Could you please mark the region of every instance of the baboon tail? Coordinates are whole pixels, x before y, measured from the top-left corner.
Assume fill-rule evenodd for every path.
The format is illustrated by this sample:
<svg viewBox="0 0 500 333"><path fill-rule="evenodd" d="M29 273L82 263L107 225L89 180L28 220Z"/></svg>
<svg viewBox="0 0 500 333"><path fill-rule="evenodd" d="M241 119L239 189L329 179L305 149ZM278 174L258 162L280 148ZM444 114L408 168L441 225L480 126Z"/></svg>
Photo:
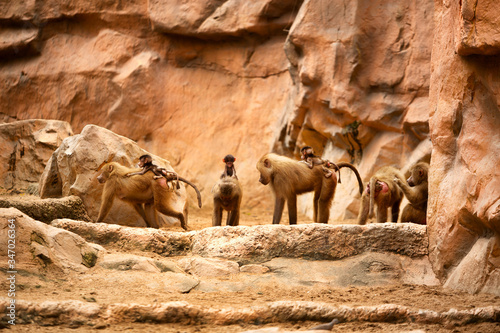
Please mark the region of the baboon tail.
<svg viewBox="0 0 500 333"><path fill-rule="evenodd" d="M358 171L355 167L355 166L349 163L345 162L341 162L336 164L339 169L339 175L340 173L340 168L344 167L348 167L349 168L354 172L358 181L360 195L362 195L363 191L363 183L361 179L360 175Z"/></svg>
<svg viewBox="0 0 500 333"><path fill-rule="evenodd" d="M191 186L195 190L197 195L199 209L200 208L202 207L202 205L201 195L197 187L192 183L184 178L179 176L178 179L179 180L186 183L187 184Z"/></svg>
<svg viewBox="0 0 500 333"><path fill-rule="evenodd" d="M370 197L369 212L369 216L370 218L373 217L374 213L374 206L376 187L377 180L375 177L371 177L369 181L370 191Z"/></svg>

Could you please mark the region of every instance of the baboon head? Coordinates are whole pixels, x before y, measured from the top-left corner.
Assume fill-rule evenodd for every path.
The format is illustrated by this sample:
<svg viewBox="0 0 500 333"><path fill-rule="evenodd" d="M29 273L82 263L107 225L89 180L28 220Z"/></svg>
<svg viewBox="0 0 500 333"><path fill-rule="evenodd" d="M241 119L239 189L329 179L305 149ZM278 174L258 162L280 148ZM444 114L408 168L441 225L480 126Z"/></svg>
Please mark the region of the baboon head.
<svg viewBox="0 0 500 333"><path fill-rule="evenodd" d="M114 166L111 164L104 167L101 173L97 178L97 179L101 184L106 182L107 181L114 170Z"/></svg>
<svg viewBox="0 0 500 333"><path fill-rule="evenodd" d="M259 182L263 184L264 185L266 185L270 183L272 178L272 174L273 170L272 165L269 159L264 157L264 158L259 161L256 166L260 173L260 175Z"/></svg>
<svg viewBox="0 0 500 333"><path fill-rule="evenodd" d="M407 179L408 185L412 187L420 184L427 181L428 175L428 167L429 167L427 163L417 163L411 170L411 174L409 178Z"/></svg>

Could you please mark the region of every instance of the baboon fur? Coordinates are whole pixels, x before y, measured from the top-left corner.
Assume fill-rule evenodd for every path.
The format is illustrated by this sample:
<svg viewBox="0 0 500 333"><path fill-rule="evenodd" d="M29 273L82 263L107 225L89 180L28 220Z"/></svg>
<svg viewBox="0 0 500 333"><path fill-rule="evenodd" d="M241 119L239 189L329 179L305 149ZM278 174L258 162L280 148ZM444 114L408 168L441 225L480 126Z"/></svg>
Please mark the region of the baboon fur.
<svg viewBox="0 0 500 333"><path fill-rule="evenodd" d="M132 205L135 210L144 220L148 227L159 228L158 219L156 212L157 211L165 215L177 218L180 222L183 229L187 230L187 204L184 204L183 212L174 208L177 194L160 185L159 182L153 179L153 173L138 175L127 177L127 173L141 171L137 169L131 169L115 162L110 162L102 166L100 175L97 178L99 182L104 184L101 200L101 205L97 221L103 221L108 214L116 197Z"/></svg>
<svg viewBox="0 0 500 333"><path fill-rule="evenodd" d="M221 226L222 220L222 215L224 210L228 212L227 217L226 225L231 226L239 226L240 210L240 206L242 198L242 190L239 181L234 177L227 176L220 179L215 185L213 189L214 205L212 224L212 226Z"/></svg>
<svg viewBox="0 0 500 333"><path fill-rule="evenodd" d="M406 182L404 179L397 178L393 179L402 190L409 202L403 210L401 217L401 222L411 222L419 224L426 224L426 218L428 195L428 180L429 164L424 162L420 162L409 168L410 176Z"/></svg>
<svg viewBox="0 0 500 333"><path fill-rule="evenodd" d="M321 166L310 169L307 164L282 156L273 153L269 153L261 157L256 166L260 173L260 177L259 181L264 185L270 184L275 196L275 205L273 217L273 224L280 224L285 202L287 202L289 214L289 224L297 224L297 195L309 192L314 191L313 208L313 222L328 223L330 213L330 209L334 196L337 183L337 176L333 173L331 177L326 178ZM337 163L339 169L343 167L349 167L355 172L360 188L360 194L363 188L362 182L358 172L355 167L348 163Z"/></svg>
<svg viewBox="0 0 500 333"><path fill-rule="evenodd" d="M370 179L369 183L362 195L361 200L361 204L358 216L358 224L362 225L366 224L368 217L373 217L374 208L375 204L377 206L376 217L377 222L382 223L387 222L388 215L387 210L391 209L391 222L397 222L399 214L400 205L403 198L403 193L399 186L393 181L396 177L404 179L404 177L400 171L394 167L386 166L378 170ZM381 190L375 190L380 186Z"/></svg>

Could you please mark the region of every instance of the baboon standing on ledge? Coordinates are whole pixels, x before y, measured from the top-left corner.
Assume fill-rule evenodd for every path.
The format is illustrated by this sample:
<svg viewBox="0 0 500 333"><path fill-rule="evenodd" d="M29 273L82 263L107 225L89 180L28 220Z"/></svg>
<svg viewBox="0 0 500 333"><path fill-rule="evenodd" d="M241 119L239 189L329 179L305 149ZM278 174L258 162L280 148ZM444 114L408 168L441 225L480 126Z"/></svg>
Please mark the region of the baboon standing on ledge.
<svg viewBox="0 0 500 333"><path fill-rule="evenodd" d="M314 209L313 218L314 222L328 223L331 204L333 200L337 183L337 176L333 173L331 177L326 178L322 168L314 168L310 169L307 164L279 155L270 153L263 156L258 162L256 166L260 173L260 177L259 181L264 185L270 184L275 195L275 205L273 217L273 224L280 224L285 202L287 202L289 214L289 224L297 224L297 195L309 192L314 191ZM363 189L363 185L358 172L354 166L348 163L337 163L339 169L343 167L348 167L352 169L357 177L361 194Z"/></svg>
<svg viewBox="0 0 500 333"><path fill-rule="evenodd" d="M238 179L234 177L222 177L215 185L213 189L214 197L214 206L212 226L221 226L222 220L222 215L224 210L228 211L226 226L239 226L240 207L242 196L242 191Z"/></svg>
<svg viewBox="0 0 500 333"><path fill-rule="evenodd" d="M404 179L396 178L393 181L401 188L409 202L403 210L401 217L401 222L410 222L426 225L426 215L428 196L428 176L429 164L424 162L419 162L410 168L410 176L407 181L407 185Z"/></svg>
<svg viewBox="0 0 500 333"><path fill-rule="evenodd" d="M375 204L377 207L376 218L379 223L387 222L388 208L391 208L391 222L397 222L399 214L400 205L403 198L403 192L395 182L394 179L397 177L403 179L405 178L400 171L393 167L388 166L380 169L371 177L366 189L362 194L360 210L358 216L358 224L362 225L366 224L368 217L373 216L374 206Z"/></svg>
<svg viewBox="0 0 500 333"><path fill-rule="evenodd" d="M138 170L130 169L115 162L107 163L101 168L102 172L97 178L99 182L104 184L99 215L96 221L103 221L108 214L116 197L132 205L135 210L145 221L148 227L159 228L157 217L156 210L165 215L178 218L183 229L187 230L187 203L185 203L182 210L175 208L176 192L172 192L162 186L150 176L144 175L138 175L131 177L127 177L128 173L133 172Z"/></svg>

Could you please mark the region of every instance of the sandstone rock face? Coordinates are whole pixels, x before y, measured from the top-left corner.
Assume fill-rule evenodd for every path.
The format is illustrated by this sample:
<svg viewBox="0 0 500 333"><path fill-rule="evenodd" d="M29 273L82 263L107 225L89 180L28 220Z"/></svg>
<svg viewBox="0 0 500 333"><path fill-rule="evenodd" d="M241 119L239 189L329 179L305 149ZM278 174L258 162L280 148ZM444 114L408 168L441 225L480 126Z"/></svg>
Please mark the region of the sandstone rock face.
<svg viewBox="0 0 500 333"><path fill-rule="evenodd" d="M431 47L433 26L433 0L416 3L401 0L391 1L328 1L305 0L287 37L285 48L293 81L285 116L281 125L284 134L276 145L285 152L296 154L302 145L310 145L322 156L334 162L339 161L355 162L364 180L368 180L377 169L386 165L402 167L411 161L426 160L430 158L431 147L428 140L428 97ZM356 195L356 181L351 172L342 171L342 185L338 187L331 214L332 220L357 217L359 204ZM302 204L310 205L310 198L306 196Z"/></svg>
<svg viewBox="0 0 500 333"><path fill-rule="evenodd" d="M99 167L108 162L114 161L131 168L138 161L138 157L147 153L130 139L117 135L110 131L94 125L87 125L80 134L65 139L61 145L50 158L40 180L40 194L41 198L76 195L81 198L91 219L95 221L97 219L101 203L101 197L103 186L97 180ZM130 205L116 198L109 214L105 221L128 225L145 226L145 222ZM173 203L181 212L186 202L186 190L183 186L178 190L172 193ZM152 156L155 164L173 171L168 161Z"/></svg>
<svg viewBox="0 0 500 333"><path fill-rule="evenodd" d="M500 2L492 0L464 0L460 2L459 12L456 18L460 23L457 30L457 34L456 51L461 55L479 54L486 55L500 54L500 17L498 13L500 10Z"/></svg>
<svg viewBox="0 0 500 333"><path fill-rule="evenodd" d="M484 15L495 15L485 10L497 6L495 1L478 1L477 18L472 18L469 12L471 1L464 1L461 8L458 3L436 1L436 18L438 23L434 40L430 103L430 125L433 150L429 183L429 199L428 214L430 257L437 275L447 286L474 292L486 291L500 294L499 280L500 270L500 110L500 86L497 79L500 75L500 70L497 65L500 60L499 56L462 56L455 53L454 32L463 29L464 20L479 20ZM474 53L490 54L489 40L500 41L495 33L498 28L494 21L480 20L469 46L459 46L465 55L465 47L475 48Z"/></svg>
<svg viewBox="0 0 500 333"><path fill-rule="evenodd" d="M30 188L29 192L36 192L39 178L45 167L46 162L66 137L73 135L71 127L68 122L52 120L28 120L5 124L0 124L0 173L2 176L0 180L0 189L11 191L13 190L24 191Z"/></svg>
<svg viewBox="0 0 500 333"><path fill-rule="evenodd" d="M271 201L269 192L256 181L255 161L270 150L277 132L274 125L280 119L291 82L283 49L286 33L282 30L290 26L301 1L290 0L230 1L157 1L135 0L122 3L54 0L37 4L33 1L0 3L0 18L15 30L17 39L13 40L10 33L0 34L0 40L13 56L0 63L0 104L2 108L0 120L9 121L39 117L69 121L77 134L88 124L96 124L137 141L141 147L168 160L181 175L199 185L205 198L210 198L210 190L222 171L222 157L229 153L237 156L238 174L243 187L250 190L244 205L252 207L261 203L264 196ZM31 43L40 42L40 54L35 57L13 45Z"/></svg>
<svg viewBox="0 0 500 333"><path fill-rule="evenodd" d="M64 272L68 270L83 272L94 266L100 256L106 251L99 245L88 243L80 236L62 229L53 227L41 222L32 219L15 208L0 208L0 237L2 244L0 251L1 258L8 258L8 249L12 249L15 253L14 257L10 257L14 262L13 266L9 266L10 271L26 271L32 273L49 275L53 272ZM13 248L7 246L14 243ZM9 238L15 242L8 242Z"/></svg>
<svg viewBox="0 0 500 333"><path fill-rule="evenodd" d="M5 49L16 54L20 61L1 64L0 105L6 105L2 119L8 121L33 117L33 110L41 110L42 117L69 120L77 133L90 122L135 140L143 148L169 160L178 172L198 184L205 200L222 169L221 158L229 152L236 156L239 178L245 192L242 207L271 206L273 201L269 190L258 183L255 162L270 149L293 156L302 145L312 145L320 155L333 161L354 161L366 181L378 167L390 164L399 166L429 158L431 148L428 139L428 98L433 2L428 0L418 5L401 0L388 4L384 1L366 2L271 0L189 1L137 0L121 4L54 0L36 6L30 2L0 6L0 15L16 29L16 40L5 29ZM331 219L353 218L357 215L359 203L356 181L351 172L343 171L343 185L339 186L331 213ZM17 47L19 43L27 46L39 44L40 54L33 59ZM304 195L298 207L311 217L312 199Z"/></svg>

